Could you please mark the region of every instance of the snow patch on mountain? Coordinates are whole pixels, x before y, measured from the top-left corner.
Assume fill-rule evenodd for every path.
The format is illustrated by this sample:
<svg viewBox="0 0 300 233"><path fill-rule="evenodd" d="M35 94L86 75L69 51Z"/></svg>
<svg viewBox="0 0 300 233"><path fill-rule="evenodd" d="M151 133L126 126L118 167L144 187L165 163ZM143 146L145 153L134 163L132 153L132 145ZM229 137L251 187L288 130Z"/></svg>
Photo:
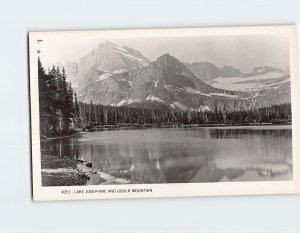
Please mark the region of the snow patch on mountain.
<svg viewBox="0 0 300 233"><path fill-rule="evenodd" d="M157 97L153 96L149 96L145 99L148 100L152 101L165 102Z"/></svg>
<svg viewBox="0 0 300 233"><path fill-rule="evenodd" d="M147 63L146 63L142 60L144 59L141 59L130 54L129 53L120 51L121 50L116 50L116 52L121 54L125 56L130 59L133 59L138 61L143 65L145 66L149 64Z"/></svg>
<svg viewBox="0 0 300 233"><path fill-rule="evenodd" d="M96 81L101 81L106 79L112 76L112 75L122 73L128 71L125 69L119 69L121 70L117 70L113 72L111 72L102 70L100 70L105 72L105 73L101 75L96 78ZM125 79L124 81L126 81Z"/></svg>
<svg viewBox="0 0 300 233"><path fill-rule="evenodd" d="M193 94L203 95L206 96L211 97L210 94L206 94L202 92L197 90L190 87L187 87L183 89L183 90Z"/></svg>
<svg viewBox="0 0 300 233"><path fill-rule="evenodd" d="M184 105L176 101L171 104L169 105L174 108L177 107L181 109L182 110L187 110L188 108Z"/></svg>
<svg viewBox="0 0 300 233"><path fill-rule="evenodd" d="M125 99L127 100L122 100L117 104L115 105L117 106L121 106L127 104L135 103L136 102L140 102L140 100L136 99L138 100L129 99Z"/></svg>
<svg viewBox="0 0 300 233"><path fill-rule="evenodd" d="M121 106L127 102L127 100L121 100L117 105L117 106Z"/></svg>
<svg viewBox="0 0 300 233"><path fill-rule="evenodd" d="M270 87L276 88L275 89L279 87L279 85L286 83L286 82L290 82L290 79L285 79L283 80L275 81L270 83L266 83L258 87L258 88L262 89Z"/></svg>
<svg viewBox="0 0 300 233"><path fill-rule="evenodd" d="M105 73L97 77L96 81L101 81L106 79L112 76L112 74L110 73Z"/></svg>
<svg viewBox="0 0 300 233"><path fill-rule="evenodd" d="M232 95L224 93L210 93L206 94L197 90L193 89L189 87L185 88L185 90L191 93L196 94L203 95L209 97L218 96L230 98L239 98L235 95Z"/></svg>
<svg viewBox="0 0 300 233"><path fill-rule="evenodd" d="M224 93L211 93L208 95L213 96L218 96L230 98L239 98L235 95L232 95Z"/></svg>
<svg viewBox="0 0 300 233"><path fill-rule="evenodd" d="M113 72L115 74L122 73L127 71L127 69L120 69Z"/></svg>
<svg viewBox="0 0 300 233"><path fill-rule="evenodd" d="M201 105L200 106L198 109L198 111L211 111L210 107L206 105L207 106Z"/></svg>
<svg viewBox="0 0 300 233"><path fill-rule="evenodd" d="M210 107L206 105L199 105L201 106L197 109L192 108L189 110L199 112L211 111Z"/></svg>
<svg viewBox="0 0 300 233"><path fill-rule="evenodd" d="M257 88L261 83L266 82L271 79L276 79L282 77L282 73L275 72L271 72L267 74L262 74L254 76L246 77L234 77L222 78L224 77L215 78L213 83L212 84L213 87L229 90L245 91Z"/></svg>
<svg viewBox="0 0 300 233"><path fill-rule="evenodd" d="M117 50L121 51L125 53L128 53L128 51L124 48L115 44L114 44L111 46Z"/></svg>
<svg viewBox="0 0 300 233"><path fill-rule="evenodd" d="M125 79L120 80L123 82L127 82L129 86L132 86L133 83L132 82Z"/></svg>
<svg viewBox="0 0 300 233"><path fill-rule="evenodd" d="M185 76L189 76L189 74L188 74L183 71L184 72L177 72L175 73L181 75Z"/></svg>

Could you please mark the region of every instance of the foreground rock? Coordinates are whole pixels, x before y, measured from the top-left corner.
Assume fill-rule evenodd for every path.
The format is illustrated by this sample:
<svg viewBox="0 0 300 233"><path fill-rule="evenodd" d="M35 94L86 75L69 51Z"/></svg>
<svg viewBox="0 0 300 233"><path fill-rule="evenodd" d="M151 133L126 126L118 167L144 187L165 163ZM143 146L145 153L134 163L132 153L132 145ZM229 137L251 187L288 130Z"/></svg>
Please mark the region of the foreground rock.
<svg viewBox="0 0 300 233"><path fill-rule="evenodd" d="M48 156L42 156L41 160L42 176L42 186L81 186L85 185L116 184L126 184L130 183L130 180L122 178L115 177L106 173L101 172L98 168L93 168L93 163L68 157L64 157L52 156L46 155Z"/></svg>
<svg viewBox="0 0 300 233"><path fill-rule="evenodd" d="M77 165L83 163L78 160L67 157L49 156L42 156L41 160L42 176L42 186L73 186L86 185L90 178L87 173L79 170Z"/></svg>

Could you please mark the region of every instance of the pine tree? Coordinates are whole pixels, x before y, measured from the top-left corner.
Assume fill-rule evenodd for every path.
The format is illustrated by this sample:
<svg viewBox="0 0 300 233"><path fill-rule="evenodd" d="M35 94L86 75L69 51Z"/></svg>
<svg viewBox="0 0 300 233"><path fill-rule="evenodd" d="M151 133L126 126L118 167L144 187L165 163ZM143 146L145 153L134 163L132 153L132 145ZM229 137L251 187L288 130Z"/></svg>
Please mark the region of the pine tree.
<svg viewBox="0 0 300 233"><path fill-rule="evenodd" d="M78 103L77 96L76 92L74 92L74 116L76 124L76 127L80 126L79 125L79 107Z"/></svg>
<svg viewBox="0 0 300 233"><path fill-rule="evenodd" d="M39 95L39 102L40 110L39 108L40 114L40 126L41 136L45 136L47 135L48 125L48 117L49 109L48 94L49 96L48 88L46 82L46 76L45 71L40 60L40 58L38 58L38 75Z"/></svg>

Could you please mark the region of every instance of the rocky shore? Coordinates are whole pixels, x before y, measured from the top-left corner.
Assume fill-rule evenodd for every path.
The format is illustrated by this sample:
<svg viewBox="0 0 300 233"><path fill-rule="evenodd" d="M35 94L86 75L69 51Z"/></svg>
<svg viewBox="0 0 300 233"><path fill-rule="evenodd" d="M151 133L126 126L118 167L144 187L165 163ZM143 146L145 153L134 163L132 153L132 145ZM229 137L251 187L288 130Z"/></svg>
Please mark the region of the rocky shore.
<svg viewBox="0 0 300 233"><path fill-rule="evenodd" d="M48 155L46 156L42 156L41 160L42 176L42 186L74 186L89 185L122 184L126 184L130 183L130 180L122 178L118 178L103 172L96 168L94 168L92 163L87 161L79 160L68 157L64 157L52 156Z"/></svg>
<svg viewBox="0 0 300 233"><path fill-rule="evenodd" d="M48 155L46 156L42 156L41 160L42 182L42 186L71 186L86 185L90 178L86 172L82 172L78 167L79 164L83 163L83 161L78 160L67 157L50 156Z"/></svg>

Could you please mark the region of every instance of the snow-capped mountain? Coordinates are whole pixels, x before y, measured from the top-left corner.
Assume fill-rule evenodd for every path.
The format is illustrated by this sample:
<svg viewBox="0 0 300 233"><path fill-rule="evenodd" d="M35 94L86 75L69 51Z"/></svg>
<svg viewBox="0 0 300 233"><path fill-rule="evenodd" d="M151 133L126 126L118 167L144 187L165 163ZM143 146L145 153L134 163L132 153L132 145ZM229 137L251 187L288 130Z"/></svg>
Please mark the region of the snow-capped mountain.
<svg viewBox="0 0 300 233"><path fill-rule="evenodd" d="M284 76L277 78L264 82L256 87L256 88L249 91L249 92L254 93L256 102L257 102L256 106L260 107L265 106L269 106L274 104L283 103L290 103L291 101L291 87L290 76L288 75L284 75Z"/></svg>
<svg viewBox="0 0 300 233"><path fill-rule="evenodd" d="M128 47L118 45L108 41L104 41L106 42L99 44L97 48L92 50L89 54L79 59L79 62L67 62L66 64L56 63L52 65L59 66L60 68L64 67L69 81L71 82L73 87L78 88L76 87L84 88L88 84L92 82L102 80L108 78L114 74L143 67L149 64L151 62L138 51ZM48 64L48 68L52 66L51 64ZM92 74L97 76L91 78Z"/></svg>
<svg viewBox="0 0 300 233"><path fill-rule="evenodd" d="M252 72L244 74L243 77L250 77L262 75L266 75L275 74L275 75L282 74L280 75L284 74L284 71L283 70L268 66L264 66L262 67L254 67L252 71Z"/></svg>
<svg viewBox="0 0 300 233"><path fill-rule="evenodd" d="M225 65L222 69L211 63L206 62L189 64L184 64L169 54L163 55L153 62L151 62L137 50L117 45L110 42L106 42L101 44L87 55L81 58L78 63L74 62L69 62L64 65L68 78L76 92L79 100L87 103L91 101L98 104L120 106L143 106L153 107L162 106L175 109L198 111L212 110L216 107L225 107L229 110L238 110L261 106L268 106L275 103L290 102L290 82L288 73L268 66L254 68L252 72L247 74L242 74L239 69ZM54 64L61 67L60 63Z"/></svg>
<svg viewBox="0 0 300 233"><path fill-rule="evenodd" d="M136 106L164 105L175 109L188 110L210 110L216 107L222 107L226 106L227 109L244 109L249 107L252 102L248 99L252 96L248 93L231 91L215 88L198 79L189 69L174 57L166 54L146 66L140 69L128 71L122 73L114 74L107 79L99 80L88 86L85 90L79 97L82 101L87 102L91 101L98 104L121 106L127 105Z"/></svg>
<svg viewBox="0 0 300 233"><path fill-rule="evenodd" d="M131 70L140 68L149 64L151 62L147 58L143 56L140 52L131 48L123 46L120 46L108 41L104 41L106 42L99 44L99 46L88 54L80 59L78 65L78 69L79 73L87 70L93 67L99 70L102 70L106 72L114 72L122 70Z"/></svg>
<svg viewBox="0 0 300 233"><path fill-rule="evenodd" d="M206 62L197 62L195 63L184 63L186 67L190 69L194 74L197 78L215 87L229 90L246 91L252 91L260 89L259 87L263 84L273 80L274 81L277 79L289 74L289 68L285 71L269 66L255 67L251 72L243 74L240 70L231 66L224 65L221 69L212 63Z"/></svg>
<svg viewBox="0 0 300 233"><path fill-rule="evenodd" d="M285 76L289 76L283 70L275 68L269 66L265 66L263 67L255 67L252 72L241 75L224 78L225 77L219 77L214 79L212 84L214 87L226 89L230 90L249 91L259 91L263 86L263 85L272 81L275 81Z"/></svg>

